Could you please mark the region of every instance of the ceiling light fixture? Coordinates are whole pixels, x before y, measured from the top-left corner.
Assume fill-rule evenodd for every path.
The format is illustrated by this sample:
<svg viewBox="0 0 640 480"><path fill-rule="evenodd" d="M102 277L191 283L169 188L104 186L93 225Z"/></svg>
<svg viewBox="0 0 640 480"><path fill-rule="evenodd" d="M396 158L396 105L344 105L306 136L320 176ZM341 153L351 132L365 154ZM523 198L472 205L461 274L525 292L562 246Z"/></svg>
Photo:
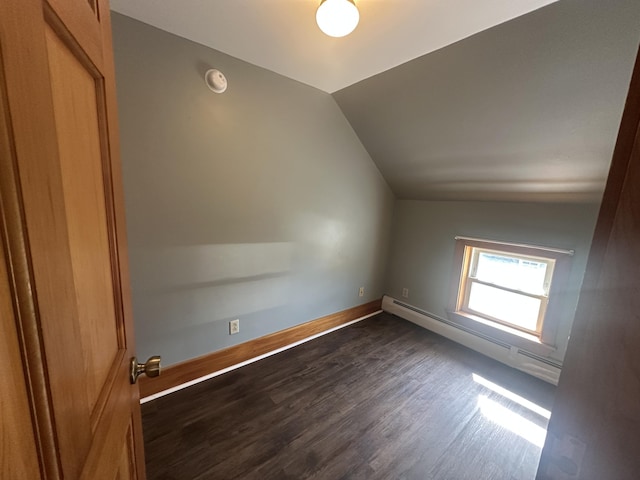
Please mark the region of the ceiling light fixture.
<svg viewBox="0 0 640 480"><path fill-rule="evenodd" d="M347 35L355 29L359 21L359 11L355 4L354 0L322 0L316 12L316 20L319 27L326 35L334 37L342 37Z"/></svg>

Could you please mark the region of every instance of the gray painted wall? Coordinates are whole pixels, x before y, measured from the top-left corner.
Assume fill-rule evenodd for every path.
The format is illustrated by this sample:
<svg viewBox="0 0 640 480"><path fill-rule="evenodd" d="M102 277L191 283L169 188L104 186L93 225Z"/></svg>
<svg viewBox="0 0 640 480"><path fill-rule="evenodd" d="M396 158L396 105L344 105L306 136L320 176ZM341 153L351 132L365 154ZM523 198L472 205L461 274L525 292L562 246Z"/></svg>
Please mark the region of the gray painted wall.
<svg viewBox="0 0 640 480"><path fill-rule="evenodd" d="M575 250L567 289L561 296L563 315L556 342L558 349L551 357L559 360L563 359L570 330L573 320L599 206L595 204L552 204L397 200L395 208L387 290L389 295L436 315L445 318L450 289L455 244L454 237L458 235L500 241L529 244ZM409 288L409 299L402 299L402 288Z"/></svg>
<svg viewBox="0 0 640 480"><path fill-rule="evenodd" d="M129 246L138 357L161 353L165 366L239 343L381 297L394 197L383 178L330 95L234 58L114 13L113 26ZM230 84L226 93L218 96L207 89L203 77L205 70L214 67L224 72ZM228 336L228 320L240 318L240 335ZM358 287L365 286L365 298L358 298Z"/></svg>

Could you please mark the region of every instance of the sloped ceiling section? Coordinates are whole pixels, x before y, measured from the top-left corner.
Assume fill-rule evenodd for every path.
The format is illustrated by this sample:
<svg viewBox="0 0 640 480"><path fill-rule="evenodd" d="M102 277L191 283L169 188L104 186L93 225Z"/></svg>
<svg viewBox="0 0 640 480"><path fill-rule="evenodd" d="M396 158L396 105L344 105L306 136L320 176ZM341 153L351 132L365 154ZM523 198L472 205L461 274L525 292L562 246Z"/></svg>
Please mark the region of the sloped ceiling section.
<svg viewBox="0 0 640 480"><path fill-rule="evenodd" d="M408 199L591 202L598 202L603 191L640 35L640 3L636 0L563 0L335 92L334 97L398 198Z"/></svg>

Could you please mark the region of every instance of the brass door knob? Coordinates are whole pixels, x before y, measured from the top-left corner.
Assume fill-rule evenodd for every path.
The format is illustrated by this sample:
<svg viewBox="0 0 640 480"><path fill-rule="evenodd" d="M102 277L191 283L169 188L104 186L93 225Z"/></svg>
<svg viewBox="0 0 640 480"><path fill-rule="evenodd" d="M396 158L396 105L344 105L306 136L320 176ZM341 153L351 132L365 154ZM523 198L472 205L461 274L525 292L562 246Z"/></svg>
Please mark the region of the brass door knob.
<svg viewBox="0 0 640 480"><path fill-rule="evenodd" d="M137 380L139 375L143 373L150 377L156 377L160 375L161 371L161 356L152 356L143 364L139 364L136 357L132 357L130 364L130 380L131 384L135 384Z"/></svg>

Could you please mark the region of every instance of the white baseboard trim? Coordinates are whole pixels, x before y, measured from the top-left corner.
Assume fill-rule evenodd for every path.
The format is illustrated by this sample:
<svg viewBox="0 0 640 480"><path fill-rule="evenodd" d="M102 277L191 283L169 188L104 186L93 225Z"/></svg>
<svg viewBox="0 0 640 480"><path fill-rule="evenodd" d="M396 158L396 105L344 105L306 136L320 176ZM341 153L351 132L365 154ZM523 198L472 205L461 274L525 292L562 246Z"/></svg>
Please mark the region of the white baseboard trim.
<svg viewBox="0 0 640 480"><path fill-rule="evenodd" d="M562 365L551 359L546 359L535 354L497 340L492 339L483 334L478 333L437 316L406 303L385 295L382 302L382 309L397 316L436 333L496 360L552 384L557 385Z"/></svg>
<svg viewBox="0 0 640 480"><path fill-rule="evenodd" d="M181 384L165 390L147 396L140 399L140 405L156 399L180 390L223 374L241 367L271 356L299 345L327 334L343 328L361 321L376 315L382 313L382 309L372 313L316 334L261 355L254 357L250 359L212 373Z"/></svg>

